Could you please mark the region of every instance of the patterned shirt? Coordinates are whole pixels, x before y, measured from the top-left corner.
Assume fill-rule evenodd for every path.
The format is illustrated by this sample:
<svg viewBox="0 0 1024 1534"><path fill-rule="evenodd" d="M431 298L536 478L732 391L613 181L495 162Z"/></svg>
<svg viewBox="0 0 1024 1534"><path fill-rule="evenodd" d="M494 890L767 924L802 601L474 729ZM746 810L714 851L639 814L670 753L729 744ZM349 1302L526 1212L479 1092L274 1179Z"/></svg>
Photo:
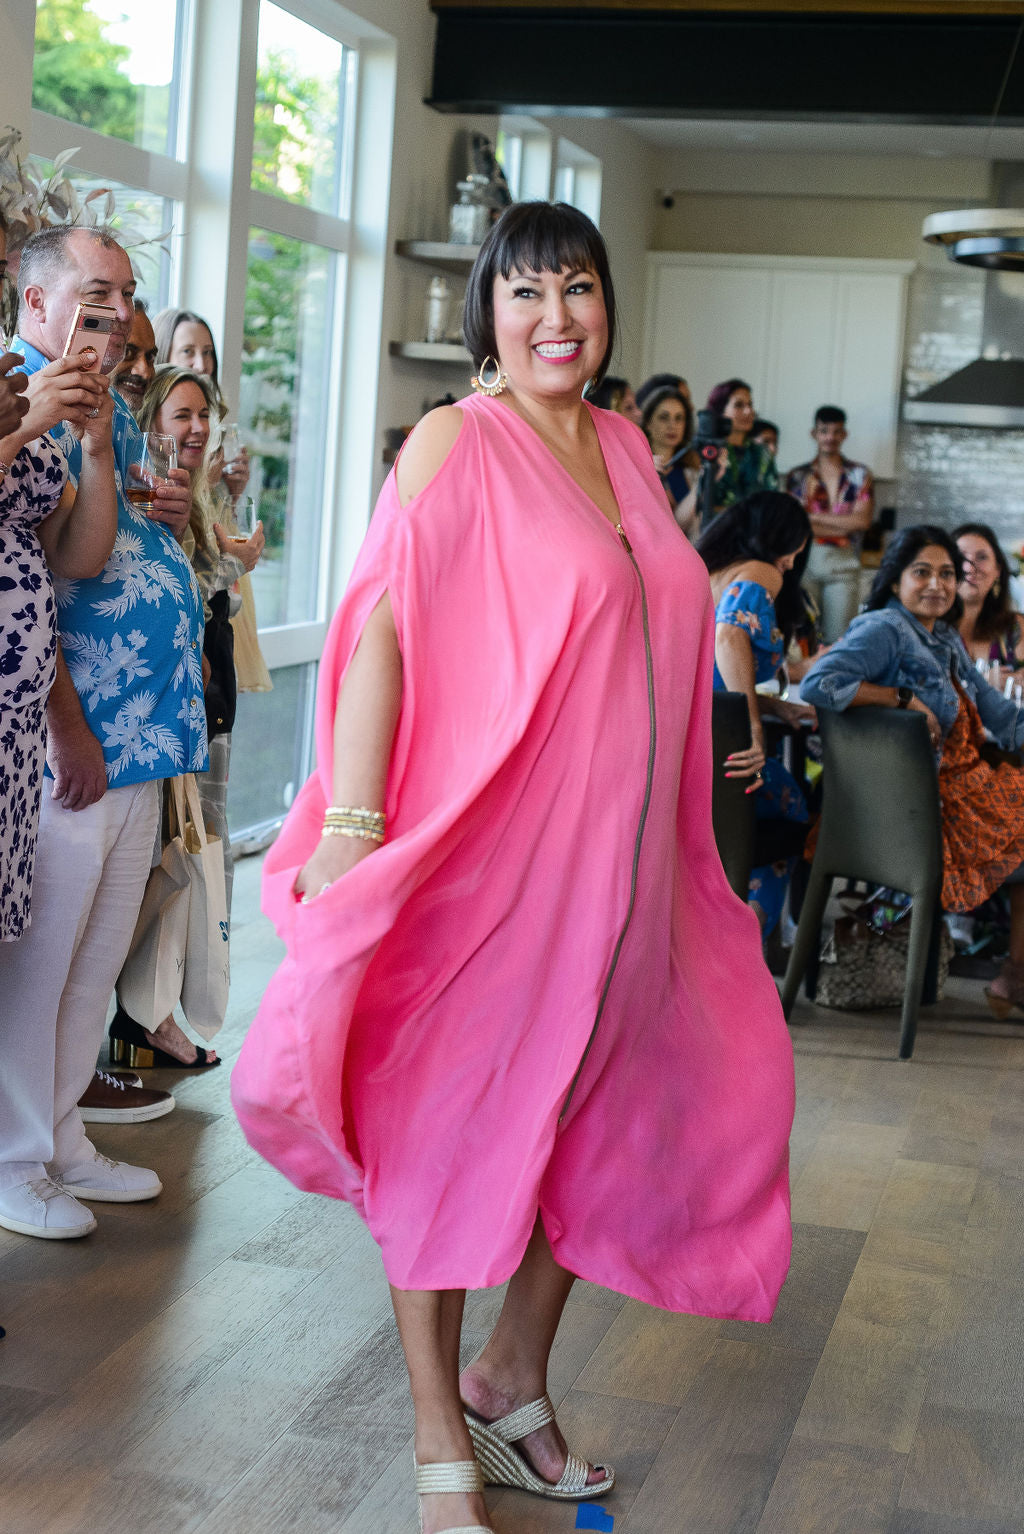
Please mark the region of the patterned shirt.
<svg viewBox="0 0 1024 1534"><path fill-rule="evenodd" d="M815 542L842 547L859 547L861 534L844 532L841 518L852 514L862 502L873 495L873 478L866 465L841 457L841 473L835 502L831 504L827 487L817 473L814 460L789 470L786 480L786 490L800 501L810 516L833 516L837 518L835 537L815 535Z"/></svg>
<svg viewBox="0 0 1024 1534"><path fill-rule="evenodd" d="M138 461L142 441L134 418L115 391L113 429L118 524L113 551L100 575L92 579L56 581L60 644L88 724L102 745L109 786L120 787L207 768L208 760L202 673L203 610L198 583L186 556L168 528L134 509L124 493L123 479L130 463ZM78 486L83 450L72 429L62 421L49 434L68 461L70 480ZM32 374L46 365L47 358L18 337L11 348L25 356L25 371Z"/></svg>
<svg viewBox="0 0 1024 1534"><path fill-rule="evenodd" d="M716 478L713 496L715 514L727 509L737 501L759 490L775 490L778 485L778 473L774 457L766 444L748 439L741 447L729 443L720 450L727 463L720 478Z"/></svg>

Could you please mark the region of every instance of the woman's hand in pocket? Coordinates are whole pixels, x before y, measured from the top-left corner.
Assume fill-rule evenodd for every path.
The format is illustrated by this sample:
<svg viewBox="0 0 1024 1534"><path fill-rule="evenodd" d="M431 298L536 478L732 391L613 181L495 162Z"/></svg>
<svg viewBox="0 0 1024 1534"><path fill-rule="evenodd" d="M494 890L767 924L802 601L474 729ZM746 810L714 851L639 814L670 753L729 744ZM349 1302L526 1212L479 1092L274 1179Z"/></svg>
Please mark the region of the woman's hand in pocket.
<svg viewBox="0 0 1024 1534"><path fill-rule="evenodd" d="M296 898L305 904L316 898L377 848L377 844L364 839L327 835L322 837L311 857L299 872L294 888Z"/></svg>

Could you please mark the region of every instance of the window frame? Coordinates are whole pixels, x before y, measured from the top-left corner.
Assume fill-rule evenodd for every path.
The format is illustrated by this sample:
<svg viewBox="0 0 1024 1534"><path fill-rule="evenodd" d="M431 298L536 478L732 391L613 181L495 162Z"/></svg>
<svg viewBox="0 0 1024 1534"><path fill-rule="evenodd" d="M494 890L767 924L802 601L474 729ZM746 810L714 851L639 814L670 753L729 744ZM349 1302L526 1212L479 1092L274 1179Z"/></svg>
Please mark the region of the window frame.
<svg viewBox="0 0 1024 1534"><path fill-rule="evenodd" d="M122 184L172 204L175 216L164 304L188 303L208 317L221 343L221 383L229 399L239 399L249 230L255 227L331 251L335 264L329 347L331 367L325 407L324 469L316 548L318 567L314 613L310 620L260 627L260 643L269 668L308 667L311 687L327 634L329 609L346 580L364 538L375 487L375 439L388 230L399 39L330 0L271 0L277 7L347 48L338 128L341 145L338 215L323 213L252 188L253 114L258 66L259 0L178 0L174 116L167 135L175 154L161 154L30 108L29 149L50 160L67 148L75 148L74 168L92 177ZM312 755L312 694L296 729L307 733L307 759Z"/></svg>

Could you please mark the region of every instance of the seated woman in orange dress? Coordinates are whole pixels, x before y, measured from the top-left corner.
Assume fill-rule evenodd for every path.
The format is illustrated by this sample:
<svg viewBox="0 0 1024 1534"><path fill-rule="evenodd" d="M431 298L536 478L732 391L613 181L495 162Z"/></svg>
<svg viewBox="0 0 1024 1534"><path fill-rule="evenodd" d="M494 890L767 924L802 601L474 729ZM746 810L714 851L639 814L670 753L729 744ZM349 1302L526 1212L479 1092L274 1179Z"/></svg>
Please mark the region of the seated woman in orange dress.
<svg viewBox="0 0 1024 1534"><path fill-rule="evenodd" d="M867 705L909 709L923 713L939 759L939 788L942 810L944 873L941 904L950 912L975 910L1024 860L1024 773L1009 765L993 766L980 755L987 733L1008 750L1024 744L1024 714L979 675L956 632L962 606L957 590L964 571L961 552L945 529L924 525L904 529L891 541L874 581L865 611L803 680L801 698L823 710ZM995 1016L1006 1017L1014 1007L1024 1010L1024 884L1010 886L1011 924L1009 957L986 994Z"/></svg>

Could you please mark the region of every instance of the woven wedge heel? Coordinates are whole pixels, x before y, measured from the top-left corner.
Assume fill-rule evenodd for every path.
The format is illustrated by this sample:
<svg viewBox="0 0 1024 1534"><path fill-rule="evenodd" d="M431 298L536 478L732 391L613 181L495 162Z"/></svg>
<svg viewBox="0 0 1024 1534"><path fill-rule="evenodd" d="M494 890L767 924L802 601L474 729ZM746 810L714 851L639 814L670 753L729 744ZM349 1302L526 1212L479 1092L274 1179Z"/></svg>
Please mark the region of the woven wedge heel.
<svg viewBox="0 0 1024 1534"><path fill-rule="evenodd" d="M484 1481L477 1460L420 1464L414 1458L416 1489L418 1496L437 1494L463 1494L483 1493ZM445 1529L439 1534L493 1534L493 1530L486 1526L475 1524ZM423 1530L422 1509L420 1509L420 1534Z"/></svg>
<svg viewBox="0 0 1024 1534"><path fill-rule="evenodd" d="M605 1466L606 1475L602 1481L588 1485L589 1463L570 1451L562 1474L557 1483L552 1483L539 1476L523 1452L513 1447L517 1441L555 1421L555 1411L547 1394L539 1399L489 1424L472 1410L464 1407L464 1414L471 1436L476 1456L487 1484L517 1488L548 1498L564 1501L578 1501L602 1496L614 1486L615 1475L611 1467Z"/></svg>

